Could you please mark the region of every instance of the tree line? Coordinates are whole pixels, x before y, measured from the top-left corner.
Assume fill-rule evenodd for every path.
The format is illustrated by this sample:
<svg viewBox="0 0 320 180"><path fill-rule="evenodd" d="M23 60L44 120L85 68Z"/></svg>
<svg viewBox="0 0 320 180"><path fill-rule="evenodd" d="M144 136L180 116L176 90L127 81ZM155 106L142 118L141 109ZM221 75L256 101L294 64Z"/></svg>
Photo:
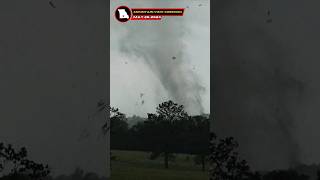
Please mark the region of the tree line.
<svg viewBox="0 0 320 180"><path fill-rule="evenodd" d="M206 159L209 152L209 117L200 115L196 116L189 116L184 110L183 106L173 102L174 101L168 101L160 104L156 109L156 113L149 113L147 118L145 121L139 122L131 127L129 127L126 116L122 114L116 109L111 109L111 113L115 115L110 117L111 123L111 148L121 150L134 150L152 152L151 158L156 158L160 156L164 156L164 164L165 168L169 168L169 161L173 153L180 153L197 155L200 157L203 171L205 169Z"/></svg>
<svg viewBox="0 0 320 180"><path fill-rule="evenodd" d="M135 150L151 152L151 158L163 156L165 168L169 168L170 159L174 153L194 154L200 157L203 171L207 160L209 164L209 170L208 172L210 180L310 180L309 176L299 173L295 169L283 170L276 170L262 173L253 171L245 160L240 157L239 150L239 145L233 137L219 138L214 133L209 131L209 117L201 115L195 116L190 116L184 110L183 106L171 101L167 101L160 104L156 109L156 113L149 113L147 119L134 125L129 127L126 116L117 109L99 103L99 111L106 110L110 116L111 124L105 123L102 127L104 133L110 131L111 135L111 147L115 149L131 150ZM82 170L78 169L71 175L62 175L55 178L50 176L50 166L32 161L27 157L28 153L25 147L18 149L9 144L0 143L0 180L67 180L72 179L85 180L105 180L106 178L100 177L93 173L86 173ZM320 171L318 171L317 178L320 179Z"/></svg>
<svg viewBox="0 0 320 180"><path fill-rule="evenodd" d="M201 115L191 116L185 111L183 106L171 101L167 101L160 104L156 109L156 113L148 113L145 120L137 123L129 128L126 116L117 109L113 108L110 109L110 117L111 123L110 127L111 139L111 148L122 150L135 150L151 152L151 158L163 156L165 168L169 168L170 157L175 153L181 153L197 155L201 159L202 169L205 170L206 161L208 161L210 167L209 172L209 179L212 180L310 180L309 176L299 173L293 169L285 170L277 170L264 173L255 172L250 167L247 161L241 158L238 150L239 146L238 142L232 137L218 138L215 133L210 132L210 117ZM318 173L318 179L320 179L320 173Z"/></svg>

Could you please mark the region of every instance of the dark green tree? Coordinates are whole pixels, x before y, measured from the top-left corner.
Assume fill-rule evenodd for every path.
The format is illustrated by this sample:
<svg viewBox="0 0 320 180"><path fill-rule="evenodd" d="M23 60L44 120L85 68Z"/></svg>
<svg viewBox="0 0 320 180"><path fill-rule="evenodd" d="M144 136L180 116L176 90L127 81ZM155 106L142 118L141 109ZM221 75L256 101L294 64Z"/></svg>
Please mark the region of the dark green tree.
<svg viewBox="0 0 320 180"><path fill-rule="evenodd" d="M210 154L209 159L211 168L210 171L210 180L248 180L252 178L252 173L249 166L245 160L241 160L237 151L238 143L231 137L223 139L217 140L216 135L212 133L210 143Z"/></svg>
<svg viewBox="0 0 320 180"><path fill-rule="evenodd" d="M117 128L123 128L121 129L126 128L127 130L128 126L126 122L126 118L125 114L121 113L118 108L111 107L106 105L100 105L103 106L99 108L99 111L105 111L105 113L109 116L110 122L110 124L106 121L104 125L102 127L103 132L106 133L111 129L113 129L114 130L111 130L110 134L115 133L116 129L114 129ZM122 123L117 123L117 122L121 122ZM117 126L114 128L113 127L113 126ZM108 119L107 117L106 119Z"/></svg>
<svg viewBox="0 0 320 180"><path fill-rule="evenodd" d="M126 145L126 138L128 131L128 125L125 114L121 113L118 108L111 107L103 102L103 101L99 102L98 103L98 112L103 112L106 116L106 120L102 128L103 133L106 134L110 131L110 133L111 143L110 141L111 148L122 149L123 149L123 145ZM112 153L110 150L110 155L111 159L116 159L116 157L112 155ZM110 119L110 123L107 122L108 118Z"/></svg>
<svg viewBox="0 0 320 180"><path fill-rule="evenodd" d="M176 149L179 138L178 138L181 132L179 126L180 121L188 118L187 114L184 110L183 106L173 102L174 101L167 101L160 104L156 109L156 114L148 114L148 118L143 124L138 127L140 132L140 136L145 143L145 146L152 152L154 156L164 156L164 162L165 168L169 168L170 154L174 153L177 149Z"/></svg>
<svg viewBox="0 0 320 180"><path fill-rule="evenodd" d="M128 139L129 141L129 128L127 120L125 115L121 113L117 110L117 112L113 113L111 117L110 118L110 130L111 140L110 145L111 143L111 149L119 149L123 150L130 149Z"/></svg>
<svg viewBox="0 0 320 180"><path fill-rule="evenodd" d="M199 116L193 116L188 120L191 121L187 123L191 125L191 126L185 130L186 134L187 134L184 140L185 141L187 142L187 146L186 149L188 149L188 152L196 155L194 160L196 164L200 164L202 168L202 171L205 171L205 167L207 159L207 157L209 153L209 134L210 136L209 127L209 118L206 117L201 115L197 115Z"/></svg>

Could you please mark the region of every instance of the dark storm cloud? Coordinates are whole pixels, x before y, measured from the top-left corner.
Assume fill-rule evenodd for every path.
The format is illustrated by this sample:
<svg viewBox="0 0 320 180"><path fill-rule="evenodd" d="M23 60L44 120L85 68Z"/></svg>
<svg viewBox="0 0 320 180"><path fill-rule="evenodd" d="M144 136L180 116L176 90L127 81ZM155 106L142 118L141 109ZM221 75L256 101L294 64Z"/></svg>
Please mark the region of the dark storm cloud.
<svg viewBox="0 0 320 180"><path fill-rule="evenodd" d="M106 172L106 148L104 139L96 140L103 118L98 116L94 122L87 119L96 109L96 104L101 98L106 100L106 72L107 56L106 41L107 29L106 25L107 15L107 1L94 0L89 2L84 0L52 1L54 8L45 0L31 0L27 1L13 0L2 0L0 4L0 19L1 23L0 34L0 80L1 84L0 95L0 142L12 143L16 146L26 146L32 159L49 164L52 169L54 175L62 173L70 173L77 167L102 174ZM83 137L84 127L89 131L91 136L82 141L78 141L79 137Z"/></svg>
<svg viewBox="0 0 320 180"><path fill-rule="evenodd" d="M131 22L126 24L127 28L127 32L120 40L120 51L130 57L136 56L143 60L159 79L162 85L168 93L170 97L167 97L181 104L185 105L187 110L191 113L195 114L199 114L204 112L201 96L205 89L201 84L198 78L189 65L189 58L186 53L184 39L189 30L184 19L177 17L166 17L160 22ZM148 2L151 7L175 7L176 3L165 1L161 4L160 2L154 3ZM146 4L140 4L146 7Z"/></svg>
<svg viewBox="0 0 320 180"><path fill-rule="evenodd" d="M213 72L215 85L214 104L216 116L214 127L219 134L235 136L239 140L243 154L256 169L266 169L283 168L296 165L300 163L316 163L320 161L320 155L315 153L320 147L316 140L320 137L320 133L313 127L319 127L318 119L320 114L315 110L319 105L319 83L316 79L319 77L318 68L320 64L317 60L319 56L316 44L319 40L319 26L317 18L319 14L315 7L320 3L311 0L302 5L300 1L256 1L252 0L238 1L234 0L228 1L219 0L214 5L214 68Z"/></svg>

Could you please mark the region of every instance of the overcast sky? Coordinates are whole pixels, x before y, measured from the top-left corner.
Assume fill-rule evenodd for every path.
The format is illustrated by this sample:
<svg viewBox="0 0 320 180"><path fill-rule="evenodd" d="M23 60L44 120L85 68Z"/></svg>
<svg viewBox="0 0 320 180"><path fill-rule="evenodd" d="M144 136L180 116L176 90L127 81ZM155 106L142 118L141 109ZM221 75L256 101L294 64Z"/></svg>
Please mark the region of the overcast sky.
<svg viewBox="0 0 320 180"><path fill-rule="evenodd" d="M90 1L80 0L54 1L56 8L51 7L48 1L36 0L25 1L15 0L2 0L0 4L0 20L2 24L0 31L0 80L1 84L0 95L0 141L4 143L10 143L16 148L24 146L28 151L28 158L40 163L49 164L52 175L69 174L77 167L88 171L105 175L107 170L105 157L109 154L106 150L106 142L101 132L101 127L105 120L101 114L91 118L97 107L97 102L107 98L106 82L106 59L107 55L105 38L107 40L106 11L107 1L94 0Z"/></svg>
<svg viewBox="0 0 320 180"><path fill-rule="evenodd" d="M209 0L205 0L174 2L167 0L154 0L123 1L111 2L110 9L112 14L118 6L125 5L131 8L149 7L154 8L165 8L169 7L182 8L186 8L185 13L183 17L165 17L160 21L130 21L126 23L119 23L112 15L110 20L111 28L111 58L110 62L111 72L110 78L111 94L111 105L120 108L120 110L130 116L134 114L146 117L146 113L154 112L157 105L163 101L171 99L186 106L187 111L192 114L205 113L209 113L210 105L210 14Z"/></svg>

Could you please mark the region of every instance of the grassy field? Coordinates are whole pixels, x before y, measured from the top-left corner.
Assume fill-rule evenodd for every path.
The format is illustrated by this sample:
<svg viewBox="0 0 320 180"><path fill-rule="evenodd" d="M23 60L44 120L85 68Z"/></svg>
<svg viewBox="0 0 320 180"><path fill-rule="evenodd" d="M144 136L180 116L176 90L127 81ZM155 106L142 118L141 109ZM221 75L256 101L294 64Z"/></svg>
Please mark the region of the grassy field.
<svg viewBox="0 0 320 180"><path fill-rule="evenodd" d="M181 154L177 155L175 162L169 162L169 169L165 169L162 157L157 160L148 160L149 153L136 151L124 151L112 150L112 155L116 157L116 159L111 161L111 180L208 180L207 173L201 171L201 167L194 164L193 159L191 155L183 155Z"/></svg>

